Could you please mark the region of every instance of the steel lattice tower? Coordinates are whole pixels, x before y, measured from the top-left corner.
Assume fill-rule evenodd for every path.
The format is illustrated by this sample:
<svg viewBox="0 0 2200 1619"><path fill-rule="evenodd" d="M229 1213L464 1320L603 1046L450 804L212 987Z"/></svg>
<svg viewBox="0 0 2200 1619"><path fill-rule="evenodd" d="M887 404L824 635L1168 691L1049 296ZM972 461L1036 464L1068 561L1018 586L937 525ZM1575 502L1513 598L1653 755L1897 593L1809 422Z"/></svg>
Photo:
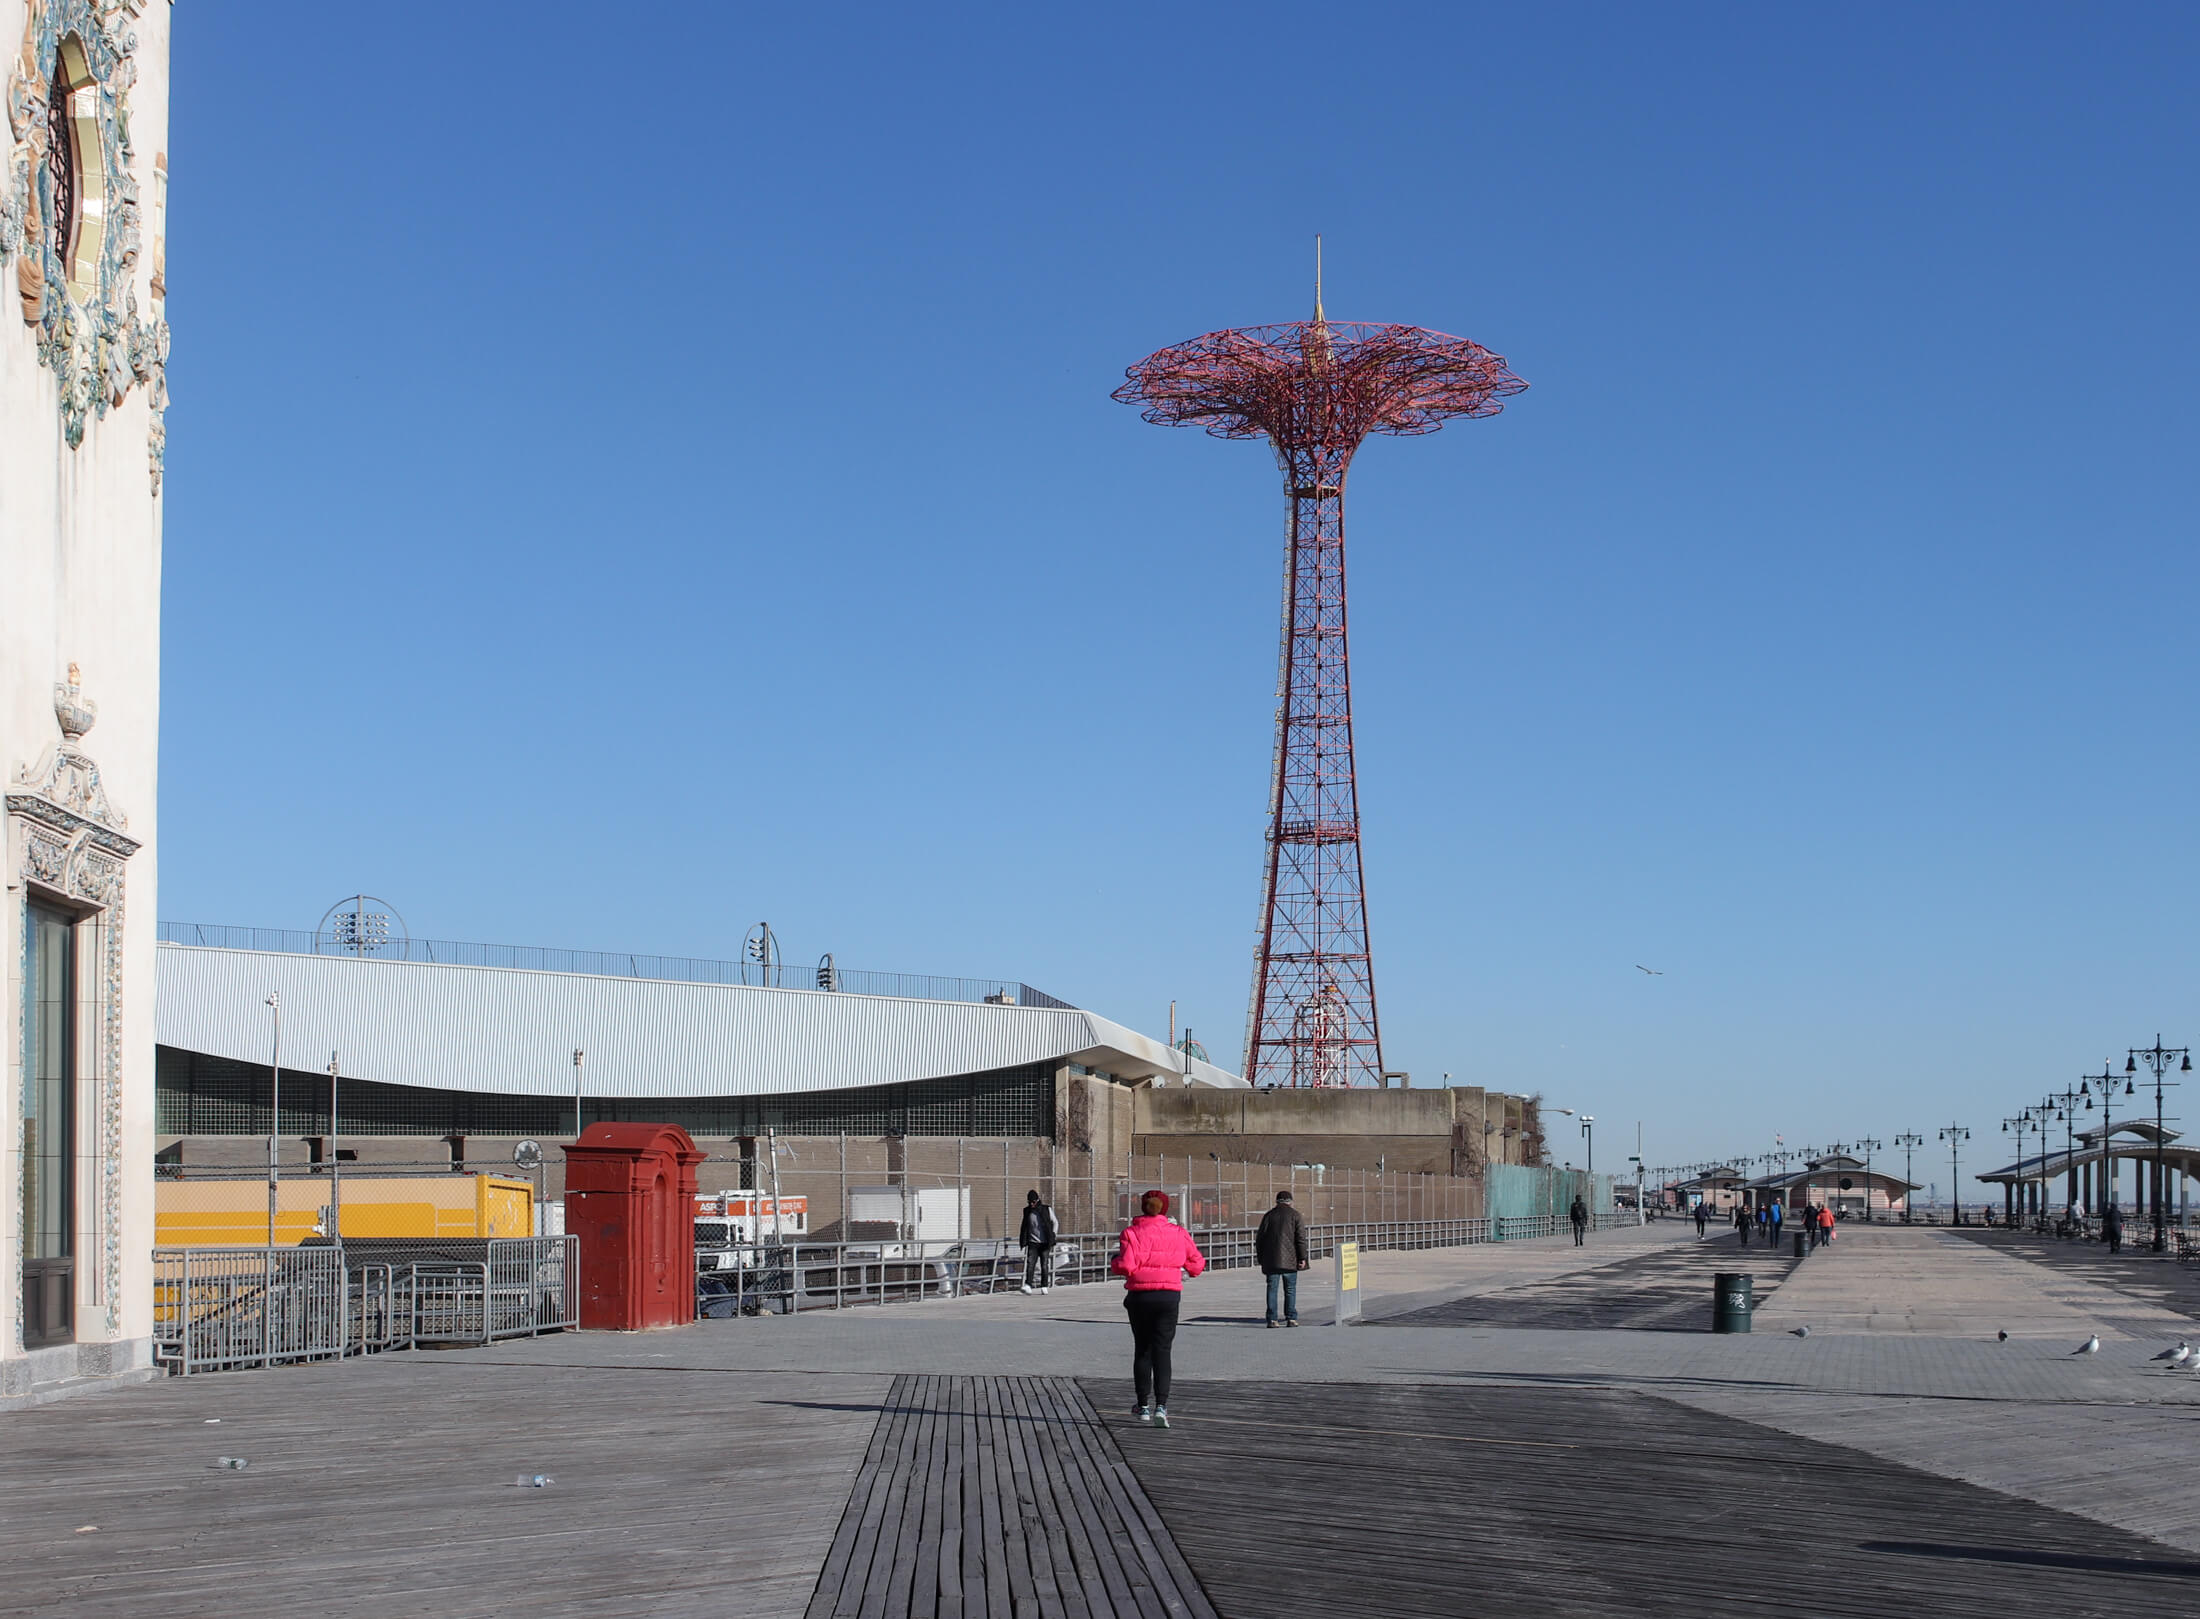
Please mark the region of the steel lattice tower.
<svg viewBox="0 0 2200 1619"><path fill-rule="evenodd" d="M1318 292L1313 321L1215 332L1156 353L1134 367L1113 395L1161 425L1200 425L1217 437L1269 439L1283 473L1288 509L1277 719L1266 868L1243 1072L1254 1085L1322 1086L1379 1083L1383 1071L1362 868L1348 668L1343 495L1348 464L1367 435L1431 433L1450 418L1495 416L1526 384L1496 355L1473 342L1416 327L1328 322Z"/></svg>

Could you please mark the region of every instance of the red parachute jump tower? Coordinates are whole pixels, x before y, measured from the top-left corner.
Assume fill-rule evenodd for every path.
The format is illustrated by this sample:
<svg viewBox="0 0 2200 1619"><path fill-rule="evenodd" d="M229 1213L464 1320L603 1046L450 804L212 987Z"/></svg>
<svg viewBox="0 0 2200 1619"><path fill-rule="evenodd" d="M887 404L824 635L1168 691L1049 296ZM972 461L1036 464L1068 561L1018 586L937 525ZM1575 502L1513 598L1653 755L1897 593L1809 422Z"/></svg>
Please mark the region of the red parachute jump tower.
<svg viewBox="0 0 2200 1619"><path fill-rule="evenodd" d="M1499 356L1470 341L1416 327L1329 322L1322 312L1318 278L1312 321L1215 332L1153 354L1131 370L1112 397L1141 407L1146 420L1163 425L1197 425L1222 438L1268 438L1283 472L1288 510L1276 739L1265 881L1243 1071L1251 1084L1299 1087L1381 1084L1383 1069L1364 892L1348 674L1343 495L1348 463L1369 434L1425 435L1453 417L1491 417L1526 386Z"/></svg>

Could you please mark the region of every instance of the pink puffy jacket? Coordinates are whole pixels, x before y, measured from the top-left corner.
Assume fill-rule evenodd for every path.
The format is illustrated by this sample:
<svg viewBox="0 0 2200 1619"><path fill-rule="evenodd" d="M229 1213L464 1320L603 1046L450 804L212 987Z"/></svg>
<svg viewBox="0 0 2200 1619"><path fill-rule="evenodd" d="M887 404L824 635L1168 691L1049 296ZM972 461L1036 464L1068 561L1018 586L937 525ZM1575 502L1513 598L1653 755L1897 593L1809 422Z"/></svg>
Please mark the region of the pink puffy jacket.
<svg viewBox="0 0 2200 1619"><path fill-rule="evenodd" d="M1183 1275L1197 1277L1206 1269L1206 1260L1189 1233L1163 1216L1141 1216L1122 1232L1110 1271L1125 1278L1126 1291L1181 1290Z"/></svg>

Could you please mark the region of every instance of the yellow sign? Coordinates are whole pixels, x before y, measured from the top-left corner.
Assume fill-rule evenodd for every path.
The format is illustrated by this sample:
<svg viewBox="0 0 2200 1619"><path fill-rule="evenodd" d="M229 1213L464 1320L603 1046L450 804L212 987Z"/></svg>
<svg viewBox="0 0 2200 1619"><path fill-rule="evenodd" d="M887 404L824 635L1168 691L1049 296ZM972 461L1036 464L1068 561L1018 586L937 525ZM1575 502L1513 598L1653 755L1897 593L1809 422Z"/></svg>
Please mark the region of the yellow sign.
<svg viewBox="0 0 2200 1619"><path fill-rule="evenodd" d="M1341 1291L1356 1291L1359 1286L1359 1249L1356 1243L1347 1242L1339 1245L1339 1287Z"/></svg>

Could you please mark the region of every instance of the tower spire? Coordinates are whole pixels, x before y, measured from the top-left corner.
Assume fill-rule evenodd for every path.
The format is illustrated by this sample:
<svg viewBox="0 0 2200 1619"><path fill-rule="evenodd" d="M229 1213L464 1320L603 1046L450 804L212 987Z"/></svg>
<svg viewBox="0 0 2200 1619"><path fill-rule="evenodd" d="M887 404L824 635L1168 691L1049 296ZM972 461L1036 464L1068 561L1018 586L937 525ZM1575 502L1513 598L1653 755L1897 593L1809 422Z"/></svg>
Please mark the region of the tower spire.
<svg viewBox="0 0 2200 1619"><path fill-rule="evenodd" d="M1316 241L1316 299L1314 319L1317 324L1325 323L1326 319L1323 306L1322 235L1317 232Z"/></svg>

